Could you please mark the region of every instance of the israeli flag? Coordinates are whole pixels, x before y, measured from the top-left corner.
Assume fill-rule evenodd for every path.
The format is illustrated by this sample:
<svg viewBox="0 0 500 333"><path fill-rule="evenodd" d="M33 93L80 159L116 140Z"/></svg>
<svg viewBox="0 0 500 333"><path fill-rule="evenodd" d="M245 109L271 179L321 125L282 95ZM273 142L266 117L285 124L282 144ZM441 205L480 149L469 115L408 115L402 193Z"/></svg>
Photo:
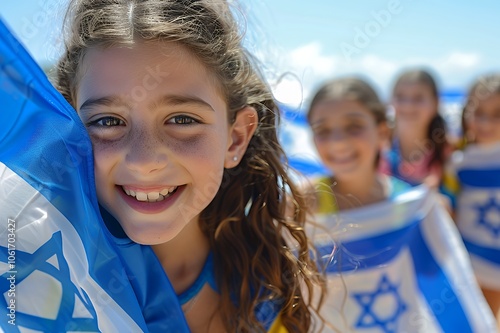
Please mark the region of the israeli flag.
<svg viewBox="0 0 500 333"><path fill-rule="evenodd" d="M91 143L76 113L51 85L44 74L0 20L0 277L0 329L6 332L189 332L186 322L174 291L150 247L115 240L104 226L96 200Z"/></svg>
<svg viewBox="0 0 500 333"><path fill-rule="evenodd" d="M462 152L458 152L453 156L454 168L460 182L460 191L457 202L457 224L471 257L472 264L481 285L493 289L500 290L500 143L489 146L482 147L475 145L470 145Z"/></svg>
<svg viewBox="0 0 500 333"><path fill-rule="evenodd" d="M281 118L281 122L278 133L280 142L283 146L288 159L288 165L292 167L294 172L298 172L301 176L313 177L323 175L330 174L330 172L322 163L313 144L312 132L309 128L308 122L305 114L303 110L298 110L286 105L280 105Z"/></svg>
<svg viewBox="0 0 500 333"><path fill-rule="evenodd" d="M332 332L389 333L432 332L469 333L496 332L495 322L491 312L484 299L474 277L468 256L459 234L447 212L441 207L435 193L420 185L399 195L395 199L330 216L318 217L319 226L314 229L313 236L322 258L327 260L328 292L322 314L332 326Z"/></svg>

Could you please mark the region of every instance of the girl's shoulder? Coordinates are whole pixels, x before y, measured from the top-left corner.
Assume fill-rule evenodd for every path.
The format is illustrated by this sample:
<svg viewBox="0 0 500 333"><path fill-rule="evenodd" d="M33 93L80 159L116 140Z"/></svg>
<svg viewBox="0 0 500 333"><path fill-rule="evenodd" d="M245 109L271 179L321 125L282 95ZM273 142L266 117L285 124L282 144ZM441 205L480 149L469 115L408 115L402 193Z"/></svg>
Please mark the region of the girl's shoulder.
<svg viewBox="0 0 500 333"><path fill-rule="evenodd" d="M388 199L392 199L404 192L405 192L412 188L412 186L408 183L404 181L393 176L385 176L385 180L387 188L387 197Z"/></svg>
<svg viewBox="0 0 500 333"><path fill-rule="evenodd" d="M334 182L331 176L322 176L311 180L314 187L314 192L316 201L315 204L315 212L319 214L330 214L337 213L339 209L336 201L334 193L332 189Z"/></svg>

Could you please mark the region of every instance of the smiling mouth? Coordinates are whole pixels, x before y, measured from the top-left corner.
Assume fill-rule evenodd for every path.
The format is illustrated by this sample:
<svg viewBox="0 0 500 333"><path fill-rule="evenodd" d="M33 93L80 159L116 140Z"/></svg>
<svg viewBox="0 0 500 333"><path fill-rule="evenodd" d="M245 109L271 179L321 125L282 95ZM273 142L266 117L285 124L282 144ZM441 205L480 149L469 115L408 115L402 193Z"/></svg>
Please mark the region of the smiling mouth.
<svg viewBox="0 0 500 333"><path fill-rule="evenodd" d="M137 200L143 202L159 202L164 200L172 195L176 192L179 187L178 186L174 186L162 189L161 191L153 191L147 192L136 191L128 189L123 186L120 186L125 194L136 199Z"/></svg>
<svg viewBox="0 0 500 333"><path fill-rule="evenodd" d="M331 158L331 160L333 163L342 164L348 163L354 161L356 158L356 154L352 153L353 154L346 155L346 156Z"/></svg>

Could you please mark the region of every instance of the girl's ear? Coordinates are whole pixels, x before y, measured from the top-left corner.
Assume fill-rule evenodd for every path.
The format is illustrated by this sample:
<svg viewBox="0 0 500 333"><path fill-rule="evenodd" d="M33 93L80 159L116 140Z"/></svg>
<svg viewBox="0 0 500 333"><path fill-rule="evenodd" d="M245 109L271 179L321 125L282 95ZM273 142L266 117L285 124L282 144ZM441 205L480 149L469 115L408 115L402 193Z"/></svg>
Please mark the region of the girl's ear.
<svg viewBox="0 0 500 333"><path fill-rule="evenodd" d="M252 107L248 106L237 112L235 122L230 125L228 146L225 159L224 166L226 168L232 168L238 165L246 151L248 145L257 128L258 122L258 118L257 111Z"/></svg>

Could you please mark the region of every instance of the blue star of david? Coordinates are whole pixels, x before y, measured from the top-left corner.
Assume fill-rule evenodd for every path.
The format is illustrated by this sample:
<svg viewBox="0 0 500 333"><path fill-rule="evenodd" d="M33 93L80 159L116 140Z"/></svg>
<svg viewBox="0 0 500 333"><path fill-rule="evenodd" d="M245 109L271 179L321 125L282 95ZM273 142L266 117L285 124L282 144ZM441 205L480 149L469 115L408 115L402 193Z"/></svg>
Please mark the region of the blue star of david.
<svg viewBox="0 0 500 333"><path fill-rule="evenodd" d="M496 225L487 219L487 213L491 211L496 211L500 216L500 204L496 200L496 196L491 196L487 202L482 205L475 205L474 208L478 210L479 216L477 222L478 225L483 227L490 231L497 239L500 235L500 224Z"/></svg>
<svg viewBox="0 0 500 333"><path fill-rule="evenodd" d="M68 264L65 259L62 250L62 236L60 231L53 234L51 239L41 246L33 254L16 250L16 285L20 283L34 272L38 270L47 274L60 282L62 286L62 296L61 303L56 319L41 318L33 315L19 312L16 313L16 323L21 326L27 328L47 332L61 332L72 331L99 332L96 312L87 294L82 290L78 289L70 279L70 273ZM73 314L75 303L75 297L77 297L85 307L93 318L73 318ZM9 290L11 284L7 279L11 273L7 272L1 276L0 283L0 292L3 293ZM7 264L7 248L1 246L0 261ZM57 257L59 269L46 261L55 255ZM5 297L0 297L0 302L2 309L6 309L7 303Z"/></svg>
<svg viewBox="0 0 500 333"><path fill-rule="evenodd" d="M353 293L352 296L357 302L362 309L362 312L357 320L355 327L360 328L380 328L385 333L395 333L397 330L397 322L401 314L407 309L407 305L403 301L398 292L398 285L392 284L388 277L384 274L381 278L376 288L373 292L367 292ZM391 294L396 299L397 307L392 315L387 316L383 318L376 313L377 311L373 307L377 297L387 294Z"/></svg>

